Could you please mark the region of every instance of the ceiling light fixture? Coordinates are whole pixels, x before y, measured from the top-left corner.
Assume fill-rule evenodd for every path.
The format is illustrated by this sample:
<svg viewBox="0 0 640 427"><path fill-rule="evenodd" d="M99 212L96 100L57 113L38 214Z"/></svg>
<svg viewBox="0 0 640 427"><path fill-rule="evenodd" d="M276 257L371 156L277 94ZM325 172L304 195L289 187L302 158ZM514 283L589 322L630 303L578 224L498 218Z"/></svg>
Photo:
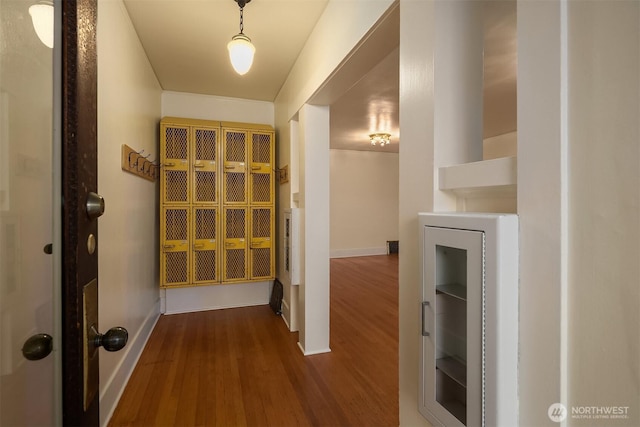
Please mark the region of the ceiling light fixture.
<svg viewBox="0 0 640 427"><path fill-rule="evenodd" d="M255 48L250 39L243 32L243 7L252 0L233 0L237 2L240 9L240 33L233 36L231 42L229 42L227 46L229 53L231 63L234 69L238 74L243 75L247 73L251 67L254 58Z"/></svg>
<svg viewBox="0 0 640 427"><path fill-rule="evenodd" d="M36 33L43 44L50 48L53 48L54 42L54 10L52 1L43 0L29 7L29 13L31 16L33 25Z"/></svg>
<svg viewBox="0 0 640 427"><path fill-rule="evenodd" d="M378 132L380 133L374 133L369 135L371 143L371 145L380 145L381 147L389 144L391 135L388 133Z"/></svg>

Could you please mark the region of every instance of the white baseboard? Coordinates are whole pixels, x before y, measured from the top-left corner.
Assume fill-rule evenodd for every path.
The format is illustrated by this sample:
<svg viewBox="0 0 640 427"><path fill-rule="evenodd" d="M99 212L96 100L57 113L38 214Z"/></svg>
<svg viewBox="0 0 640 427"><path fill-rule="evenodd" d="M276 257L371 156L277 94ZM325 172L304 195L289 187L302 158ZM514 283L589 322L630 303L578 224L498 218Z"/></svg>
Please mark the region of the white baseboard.
<svg viewBox="0 0 640 427"><path fill-rule="evenodd" d="M387 255L387 250L386 246L384 247L363 248L345 249L330 250L330 258L358 257L360 256Z"/></svg>
<svg viewBox="0 0 640 427"><path fill-rule="evenodd" d="M129 340L124 350L126 353L110 377L106 380L104 389L100 396L100 425L105 427L111 418L132 373L136 365L160 315L160 301L158 300L143 322L141 327L133 338Z"/></svg>
<svg viewBox="0 0 640 427"><path fill-rule="evenodd" d="M299 348L302 352L304 356L308 356L312 355L328 353L332 351L331 350L330 348L321 349L313 351L308 352L305 350L300 342L297 343L297 344Z"/></svg>
<svg viewBox="0 0 640 427"><path fill-rule="evenodd" d="M270 299L271 282L265 281L266 282L243 283L220 285L188 287L184 288L166 289L164 295L164 314L174 314L251 306L268 304Z"/></svg>

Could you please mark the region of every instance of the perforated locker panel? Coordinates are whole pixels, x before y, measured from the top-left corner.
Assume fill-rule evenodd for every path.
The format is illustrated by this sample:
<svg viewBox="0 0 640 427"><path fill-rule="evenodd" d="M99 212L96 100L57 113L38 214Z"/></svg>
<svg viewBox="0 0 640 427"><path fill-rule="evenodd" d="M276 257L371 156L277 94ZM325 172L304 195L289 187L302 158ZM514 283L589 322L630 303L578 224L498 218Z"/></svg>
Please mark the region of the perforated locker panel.
<svg viewBox="0 0 640 427"><path fill-rule="evenodd" d="M215 204L218 200L218 171L217 167L218 153L218 139L219 129L213 128L194 128L192 136L193 145L192 149L193 155L193 160L192 164L193 168L193 189L192 202L198 204Z"/></svg>
<svg viewBox="0 0 640 427"><path fill-rule="evenodd" d="M223 147L222 147L224 159L223 200L223 204L231 204L246 205L248 202L247 187L247 167L246 169L248 132L237 130L225 130L223 132Z"/></svg>
<svg viewBox="0 0 640 427"><path fill-rule="evenodd" d="M244 281L248 278L247 271L247 235L248 223L247 208L224 207L224 221L223 268L223 276L222 280L227 282L240 281Z"/></svg>
<svg viewBox="0 0 640 427"><path fill-rule="evenodd" d="M181 286L189 283L189 248L188 244L189 234L189 215L188 208L184 207L166 207L162 209L161 222L161 243L160 247L161 255L161 285L165 287L174 286Z"/></svg>
<svg viewBox="0 0 640 427"><path fill-rule="evenodd" d="M260 132L252 131L251 136L250 167L250 199L252 204L273 204L275 195L274 178L274 166L273 159L274 153L273 132Z"/></svg>
<svg viewBox="0 0 640 427"><path fill-rule="evenodd" d="M209 284L219 282L218 234L218 208L197 207L193 209L193 239L192 280L194 284Z"/></svg>
<svg viewBox="0 0 640 427"><path fill-rule="evenodd" d="M164 203L179 204L185 204L189 203L189 182L188 175L189 167L188 163L189 153L189 128L186 126L182 126L170 124L162 124L161 129L161 198Z"/></svg>
<svg viewBox="0 0 640 427"><path fill-rule="evenodd" d="M250 254L250 262L249 266L251 279L263 279L261 280L273 279L275 275L275 249L273 244L275 220L274 213L274 209L269 207L251 207Z"/></svg>

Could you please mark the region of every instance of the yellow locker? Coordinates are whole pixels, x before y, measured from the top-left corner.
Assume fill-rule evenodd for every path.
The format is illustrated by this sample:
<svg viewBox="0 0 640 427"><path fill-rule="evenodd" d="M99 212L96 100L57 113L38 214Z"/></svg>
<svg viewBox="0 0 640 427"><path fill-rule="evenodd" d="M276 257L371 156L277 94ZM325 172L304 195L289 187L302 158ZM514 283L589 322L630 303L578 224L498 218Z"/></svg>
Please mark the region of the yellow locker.
<svg viewBox="0 0 640 427"><path fill-rule="evenodd" d="M271 280L275 277L275 135L272 127L264 125L167 117L161 121L161 153L162 169L161 192L161 287L193 286Z"/></svg>
<svg viewBox="0 0 640 427"><path fill-rule="evenodd" d="M223 282L245 281L248 279L247 270L247 218L247 207L224 207L224 231L223 270Z"/></svg>
<svg viewBox="0 0 640 427"><path fill-rule="evenodd" d="M188 243L189 235L189 208L181 206L163 207L161 214L161 243L160 247L161 255L161 284L168 287L173 286L183 286L189 284L189 247Z"/></svg>
<svg viewBox="0 0 640 427"><path fill-rule="evenodd" d="M223 129L223 151L224 155L223 164L224 164L223 203L226 205L234 204L239 205L246 205L248 201L247 190L247 175L246 170L247 148L247 131Z"/></svg>
<svg viewBox="0 0 640 427"><path fill-rule="evenodd" d="M162 124L161 129L161 191L162 202L166 204L189 204L189 160L190 130L188 126L184 126L171 124Z"/></svg>
<svg viewBox="0 0 640 427"><path fill-rule="evenodd" d="M192 222L193 226L192 245L192 283L197 284L208 284L220 282L219 274L218 225L218 209L214 207L195 207L192 211Z"/></svg>
<svg viewBox="0 0 640 427"><path fill-rule="evenodd" d="M250 251L249 260L250 279L255 280L261 279L266 280L275 277L275 254L273 241L275 222L274 209L271 207L251 207Z"/></svg>
<svg viewBox="0 0 640 427"><path fill-rule="evenodd" d="M193 204L216 204L218 201L218 170L217 166L218 156L218 140L219 128L201 127L195 127L191 129L192 133L192 163L193 171L192 176L193 182L192 186L193 190L192 199Z"/></svg>
<svg viewBox="0 0 640 427"><path fill-rule="evenodd" d="M253 206L257 204L264 205L273 205L275 193L274 178L274 155L273 132L265 131L252 131L250 134L251 147L250 154L250 195L250 202Z"/></svg>

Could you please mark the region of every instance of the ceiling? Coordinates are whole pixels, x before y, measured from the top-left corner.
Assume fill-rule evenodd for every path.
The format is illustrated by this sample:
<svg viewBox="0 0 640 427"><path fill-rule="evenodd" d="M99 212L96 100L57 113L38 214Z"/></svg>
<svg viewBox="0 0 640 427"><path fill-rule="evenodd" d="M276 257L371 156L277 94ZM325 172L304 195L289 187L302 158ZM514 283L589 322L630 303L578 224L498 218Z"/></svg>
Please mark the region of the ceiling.
<svg viewBox="0 0 640 427"><path fill-rule="evenodd" d="M244 33L250 37L257 50L252 68L245 76L236 75L229 62L226 45L239 30L239 8L234 0L123 0L151 64L161 85L164 90L268 101L274 101L299 53L329 0L253 0L244 7ZM384 44L383 58L378 51L361 60L377 61L347 86L339 87L339 95L326 98L331 107L331 148L398 152L399 144L398 102L399 85L399 15L397 11L386 18L388 22L380 27L379 43ZM515 43L516 1L485 1L484 133L485 137L503 134L515 130L516 106ZM367 136L375 131L385 131L391 134L391 144L382 148L369 145Z"/></svg>

